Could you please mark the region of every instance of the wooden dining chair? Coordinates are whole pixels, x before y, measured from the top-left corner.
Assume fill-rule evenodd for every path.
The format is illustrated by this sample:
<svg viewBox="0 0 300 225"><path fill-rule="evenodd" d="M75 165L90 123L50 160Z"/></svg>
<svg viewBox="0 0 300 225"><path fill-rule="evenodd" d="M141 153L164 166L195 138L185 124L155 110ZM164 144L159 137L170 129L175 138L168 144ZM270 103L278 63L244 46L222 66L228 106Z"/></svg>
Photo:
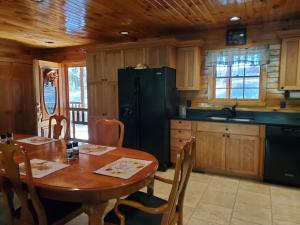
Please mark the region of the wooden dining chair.
<svg viewBox="0 0 300 225"><path fill-rule="evenodd" d="M69 119L66 117L62 115L51 115L49 119L49 130L48 137L51 138L58 139L62 136L63 139L67 140L70 136L70 126ZM63 123L65 123L65 131L64 135L62 135L63 131L64 125ZM51 123L55 120L55 124ZM52 128L53 126L53 130L52 132Z"/></svg>
<svg viewBox="0 0 300 225"><path fill-rule="evenodd" d="M156 180L172 185L172 188L168 200L165 200L154 196L151 189L148 193L140 192L140 191L128 196L126 199L118 199L115 206L114 210L110 211L105 218L105 222L109 224L132 225L172 225L176 224L181 225L183 224L183 206L186 189L190 175L193 166L195 146L195 138L191 136L190 140L185 143L183 147L178 150L174 179L171 180L157 176L154 176Z"/></svg>
<svg viewBox="0 0 300 225"><path fill-rule="evenodd" d="M96 136L94 141L93 142L100 145L118 147L122 147L124 136L124 125L121 121L114 119L108 120L110 119L100 119L96 120Z"/></svg>
<svg viewBox="0 0 300 225"><path fill-rule="evenodd" d="M17 145L8 145L0 144L1 162L4 171L1 171L0 180L0 190L2 190L9 213L9 219L8 224L17 225L45 225L56 224L54 225L64 224L82 213L81 207L81 203L74 203L58 201L42 198L40 198L33 183L33 180L30 161L28 157L25 149ZM15 160L16 158L24 162L24 167L21 168L19 164ZM14 194L19 201L21 207L17 207L14 199ZM20 171L25 171L26 176L22 177L21 178Z"/></svg>

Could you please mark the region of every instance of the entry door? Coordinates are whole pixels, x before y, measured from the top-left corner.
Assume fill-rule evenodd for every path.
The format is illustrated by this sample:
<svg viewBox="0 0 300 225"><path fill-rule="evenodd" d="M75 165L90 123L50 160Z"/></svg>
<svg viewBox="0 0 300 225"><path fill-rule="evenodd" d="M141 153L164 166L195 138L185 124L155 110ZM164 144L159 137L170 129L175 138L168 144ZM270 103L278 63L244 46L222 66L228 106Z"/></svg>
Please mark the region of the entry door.
<svg viewBox="0 0 300 225"><path fill-rule="evenodd" d="M49 124L49 117L54 114L61 115L65 115L65 98L64 78L63 73L62 64L57 63L48 61L34 60L34 72L36 96L36 114L37 128L37 132L39 136L48 136Z"/></svg>

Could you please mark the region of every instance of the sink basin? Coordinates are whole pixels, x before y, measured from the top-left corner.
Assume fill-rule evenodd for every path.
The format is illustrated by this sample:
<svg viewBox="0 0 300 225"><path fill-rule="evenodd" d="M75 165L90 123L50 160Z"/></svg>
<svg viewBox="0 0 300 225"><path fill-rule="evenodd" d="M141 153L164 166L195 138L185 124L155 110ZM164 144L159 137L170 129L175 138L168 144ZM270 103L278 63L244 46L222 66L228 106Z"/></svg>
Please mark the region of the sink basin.
<svg viewBox="0 0 300 225"><path fill-rule="evenodd" d="M222 116L209 116L208 119L219 121L228 121L243 122L250 122L254 121L254 119L249 117L239 117L229 118Z"/></svg>
<svg viewBox="0 0 300 225"><path fill-rule="evenodd" d="M224 121L228 119L227 117L224 117L212 116L207 117L212 120L219 120Z"/></svg>
<svg viewBox="0 0 300 225"><path fill-rule="evenodd" d="M230 118L229 121L244 122L250 122L255 120L252 118Z"/></svg>

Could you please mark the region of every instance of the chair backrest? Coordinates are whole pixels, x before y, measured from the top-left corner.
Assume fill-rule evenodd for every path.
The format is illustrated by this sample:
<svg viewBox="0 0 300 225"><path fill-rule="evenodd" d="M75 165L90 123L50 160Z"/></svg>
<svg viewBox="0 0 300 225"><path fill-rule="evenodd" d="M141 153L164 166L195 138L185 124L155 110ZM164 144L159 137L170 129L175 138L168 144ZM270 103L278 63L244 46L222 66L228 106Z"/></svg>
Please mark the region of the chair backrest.
<svg viewBox="0 0 300 225"><path fill-rule="evenodd" d="M96 138L92 141L96 144L107 146L120 147L122 146L124 137L124 125L122 122L115 119L107 120L109 119L100 119L96 120Z"/></svg>
<svg viewBox="0 0 300 225"><path fill-rule="evenodd" d="M172 187L168 201L168 208L167 212L163 214L162 224L172 224L174 221L175 215L180 209L182 210L184 199L185 194L188 182L194 163L195 141L195 137L191 137L182 147L178 149L175 171Z"/></svg>
<svg viewBox="0 0 300 225"><path fill-rule="evenodd" d="M59 139L61 135L65 140L69 139L70 135L70 126L69 119L66 117L62 115L54 115L49 118L49 130L48 137L50 138ZM65 122L65 132L63 136L62 133L64 126L63 122ZM55 121L55 123L53 126L52 121ZM53 132L52 130L53 127Z"/></svg>
<svg viewBox="0 0 300 225"><path fill-rule="evenodd" d="M38 219L38 224L47 224L47 219L45 211L34 186L32 180L32 175L30 161L24 148L18 145L10 145L0 144L1 162L1 167L5 170L0 173L4 173L2 177L0 175L0 185L2 190L4 194L5 200L8 206L11 220L10 224L22 224L27 225L36 224L34 219ZM13 198L14 195L16 195L21 205L21 209L20 214L18 218L16 218L16 213ZM20 172L25 172L26 175L21 180ZM32 213L32 207L36 214L34 216ZM23 166L18 164L23 161Z"/></svg>

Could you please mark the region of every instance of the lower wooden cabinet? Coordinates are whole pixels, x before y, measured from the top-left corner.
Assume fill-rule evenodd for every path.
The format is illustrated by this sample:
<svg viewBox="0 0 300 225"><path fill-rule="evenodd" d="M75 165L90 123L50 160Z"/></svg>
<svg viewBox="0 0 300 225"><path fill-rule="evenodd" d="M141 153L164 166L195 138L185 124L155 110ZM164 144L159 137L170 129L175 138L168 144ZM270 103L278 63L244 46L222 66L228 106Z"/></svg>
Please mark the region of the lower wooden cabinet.
<svg viewBox="0 0 300 225"><path fill-rule="evenodd" d="M225 168L225 143L226 139L225 138L222 134L218 133L210 132L197 132L196 143L196 167L203 168L215 169L220 170L224 170Z"/></svg>
<svg viewBox="0 0 300 225"><path fill-rule="evenodd" d="M261 138L257 137L238 135L228 135L228 138L226 135L226 170L233 172L252 176L256 176L258 174L259 164L260 139Z"/></svg>
<svg viewBox="0 0 300 225"><path fill-rule="evenodd" d="M264 126L258 125L251 125L223 123L211 123L211 127L209 122L198 122L197 126L196 141L196 168L204 171L208 171L233 174L250 177L261 177L262 175L263 149L265 137L264 136ZM249 131L249 135L247 134L247 130Z"/></svg>

